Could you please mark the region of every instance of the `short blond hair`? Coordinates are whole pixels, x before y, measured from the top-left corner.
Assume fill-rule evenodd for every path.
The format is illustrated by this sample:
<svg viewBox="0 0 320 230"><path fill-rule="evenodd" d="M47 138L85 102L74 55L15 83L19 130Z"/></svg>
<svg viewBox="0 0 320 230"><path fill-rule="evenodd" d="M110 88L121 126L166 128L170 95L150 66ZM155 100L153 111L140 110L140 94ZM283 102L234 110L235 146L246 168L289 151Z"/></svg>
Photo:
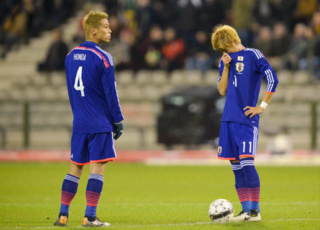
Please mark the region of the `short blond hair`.
<svg viewBox="0 0 320 230"><path fill-rule="evenodd" d="M89 39L90 35L90 32L92 27L97 28L100 26L100 21L103 19L108 19L108 14L103 12L90 11L85 17L83 21L83 27L86 37L86 39Z"/></svg>
<svg viewBox="0 0 320 230"><path fill-rule="evenodd" d="M224 52L225 52L231 47L234 45L234 40L237 40L238 44L241 44L241 41L235 29L230 26L226 25L222 25L224 26L219 26L212 35L211 39L212 45L215 50L218 50L223 53Z"/></svg>

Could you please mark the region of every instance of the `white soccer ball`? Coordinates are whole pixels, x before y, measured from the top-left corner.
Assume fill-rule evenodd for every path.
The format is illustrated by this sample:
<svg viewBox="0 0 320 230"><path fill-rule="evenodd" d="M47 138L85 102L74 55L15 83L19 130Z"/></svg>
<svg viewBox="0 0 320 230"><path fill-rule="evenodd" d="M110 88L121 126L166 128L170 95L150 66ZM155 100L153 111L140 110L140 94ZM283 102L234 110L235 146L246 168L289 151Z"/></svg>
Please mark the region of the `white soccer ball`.
<svg viewBox="0 0 320 230"><path fill-rule="evenodd" d="M228 201L224 199L218 199L211 203L211 204L209 207L209 216L213 223L221 223L223 224L229 222L233 216L234 212L234 209L231 203Z"/></svg>

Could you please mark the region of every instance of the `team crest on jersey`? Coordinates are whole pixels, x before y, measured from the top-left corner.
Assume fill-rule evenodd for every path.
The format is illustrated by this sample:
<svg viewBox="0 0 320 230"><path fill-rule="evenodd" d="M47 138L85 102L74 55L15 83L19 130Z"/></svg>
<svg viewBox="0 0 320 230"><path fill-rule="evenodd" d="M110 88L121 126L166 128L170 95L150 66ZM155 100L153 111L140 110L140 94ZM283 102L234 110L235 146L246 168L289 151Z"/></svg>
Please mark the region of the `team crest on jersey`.
<svg viewBox="0 0 320 230"><path fill-rule="evenodd" d="M244 64L242 63L238 63L240 62L236 63L236 69L239 73L243 71L244 69Z"/></svg>
<svg viewBox="0 0 320 230"><path fill-rule="evenodd" d="M222 147L220 145L218 148L218 154L219 156L222 152Z"/></svg>

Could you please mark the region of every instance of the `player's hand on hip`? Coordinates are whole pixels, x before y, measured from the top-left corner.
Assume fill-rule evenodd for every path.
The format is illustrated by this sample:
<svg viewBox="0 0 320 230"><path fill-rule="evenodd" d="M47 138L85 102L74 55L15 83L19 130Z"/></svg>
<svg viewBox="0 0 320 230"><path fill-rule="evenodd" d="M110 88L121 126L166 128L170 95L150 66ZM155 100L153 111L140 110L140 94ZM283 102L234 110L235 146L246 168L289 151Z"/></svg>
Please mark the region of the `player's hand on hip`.
<svg viewBox="0 0 320 230"><path fill-rule="evenodd" d="M114 139L116 140L122 135L123 131L123 123L121 122L117 123L114 123Z"/></svg>
<svg viewBox="0 0 320 230"><path fill-rule="evenodd" d="M259 106L260 107L253 107L247 106L242 110L246 110L244 114L246 115L244 116L248 116L251 115L250 118L251 118L255 115L262 113L264 110L263 108Z"/></svg>
<svg viewBox="0 0 320 230"><path fill-rule="evenodd" d="M226 68L227 66L229 68L230 67L230 63L232 59L228 54L229 53L223 53L222 60Z"/></svg>

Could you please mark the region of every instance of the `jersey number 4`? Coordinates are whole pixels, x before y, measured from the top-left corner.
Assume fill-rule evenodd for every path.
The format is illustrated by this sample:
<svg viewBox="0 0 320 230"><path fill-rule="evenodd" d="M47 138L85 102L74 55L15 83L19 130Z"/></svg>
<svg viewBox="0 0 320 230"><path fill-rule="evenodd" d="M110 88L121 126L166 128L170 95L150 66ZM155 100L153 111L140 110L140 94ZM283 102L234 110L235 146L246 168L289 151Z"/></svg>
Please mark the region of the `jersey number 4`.
<svg viewBox="0 0 320 230"><path fill-rule="evenodd" d="M85 97L84 89L85 87L83 86L82 77L82 67L81 65L78 69L77 74L75 80L74 86L75 90L77 90L81 91L81 96L84 97Z"/></svg>

